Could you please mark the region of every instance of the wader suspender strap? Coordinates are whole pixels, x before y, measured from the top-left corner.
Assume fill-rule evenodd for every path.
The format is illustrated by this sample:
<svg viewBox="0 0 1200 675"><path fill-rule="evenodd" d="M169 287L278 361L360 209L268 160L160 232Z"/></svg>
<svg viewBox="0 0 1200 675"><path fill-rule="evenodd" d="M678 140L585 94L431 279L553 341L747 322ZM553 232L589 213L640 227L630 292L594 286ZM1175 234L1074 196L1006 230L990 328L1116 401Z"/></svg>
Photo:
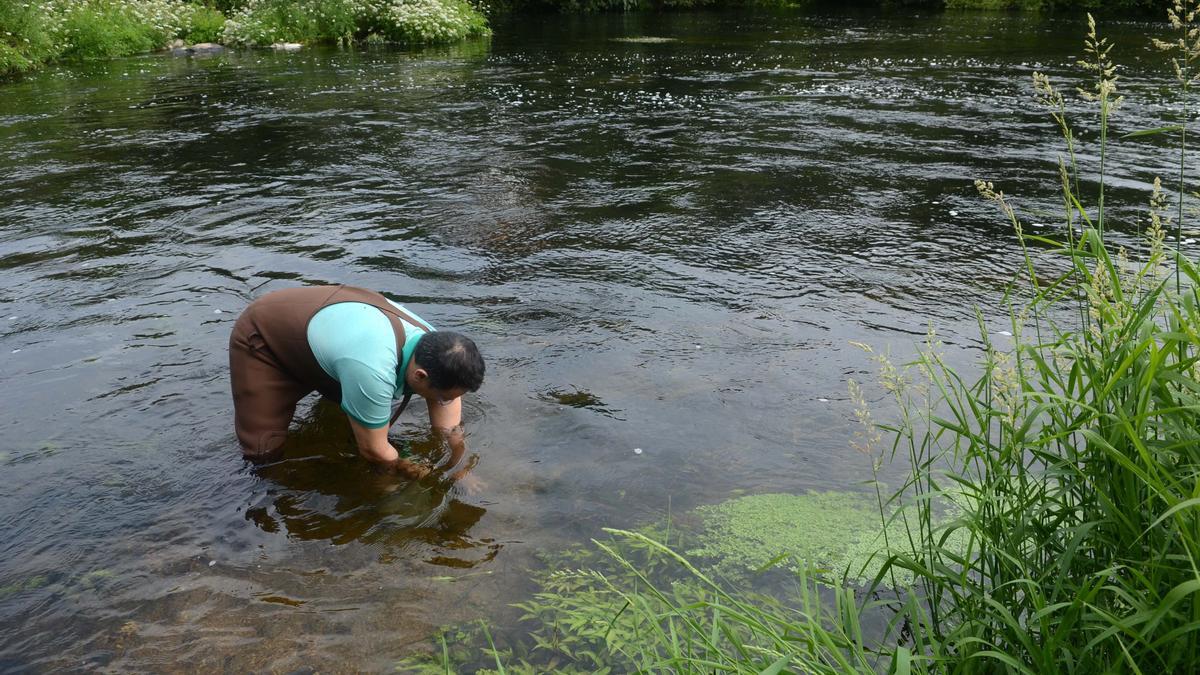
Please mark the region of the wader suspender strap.
<svg viewBox="0 0 1200 675"><path fill-rule="evenodd" d="M425 328L425 324L406 312L397 308L389 303L388 311L390 311L398 317L408 322L418 329L428 332ZM406 393L396 411L393 413L388 425L389 429L398 419L409 403L413 393ZM405 375L401 374L401 379Z"/></svg>
<svg viewBox="0 0 1200 675"><path fill-rule="evenodd" d="M399 318L403 319L411 324L416 328L424 332L429 332L424 322L416 319L416 318L405 311L398 309L389 302L389 310L396 314Z"/></svg>
<svg viewBox="0 0 1200 675"><path fill-rule="evenodd" d="M406 393L396 411L393 413L388 425L389 428L394 425L399 417L406 408L412 397L412 393Z"/></svg>

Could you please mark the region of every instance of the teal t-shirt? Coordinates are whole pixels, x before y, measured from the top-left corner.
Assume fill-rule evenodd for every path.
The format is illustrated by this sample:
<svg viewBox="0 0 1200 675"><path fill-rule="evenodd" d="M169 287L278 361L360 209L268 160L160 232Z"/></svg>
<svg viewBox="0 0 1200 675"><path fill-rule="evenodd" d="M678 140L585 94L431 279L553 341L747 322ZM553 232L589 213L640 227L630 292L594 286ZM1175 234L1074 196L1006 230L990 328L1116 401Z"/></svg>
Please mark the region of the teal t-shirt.
<svg viewBox="0 0 1200 675"><path fill-rule="evenodd" d="M382 311L368 304L355 302L343 302L323 308L312 317L307 327L307 340L321 368L340 383L342 393L341 408L365 428L385 427L390 419L392 401L404 397L403 375L422 334L435 329L416 314L393 302L420 323L415 325L401 318L405 331L405 341L401 355L397 355L395 334L390 321Z"/></svg>

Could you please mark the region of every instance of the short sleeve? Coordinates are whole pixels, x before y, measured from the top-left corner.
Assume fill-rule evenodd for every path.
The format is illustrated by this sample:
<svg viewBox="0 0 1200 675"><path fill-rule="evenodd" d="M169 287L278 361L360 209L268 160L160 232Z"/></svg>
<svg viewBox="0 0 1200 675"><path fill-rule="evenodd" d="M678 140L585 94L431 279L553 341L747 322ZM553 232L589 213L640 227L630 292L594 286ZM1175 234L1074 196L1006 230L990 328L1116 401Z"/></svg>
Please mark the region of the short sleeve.
<svg viewBox="0 0 1200 675"><path fill-rule="evenodd" d="M392 398L395 391L395 381L371 366L353 358L342 358L334 362L335 377L341 386L341 409L362 425L372 429L384 427L390 419Z"/></svg>

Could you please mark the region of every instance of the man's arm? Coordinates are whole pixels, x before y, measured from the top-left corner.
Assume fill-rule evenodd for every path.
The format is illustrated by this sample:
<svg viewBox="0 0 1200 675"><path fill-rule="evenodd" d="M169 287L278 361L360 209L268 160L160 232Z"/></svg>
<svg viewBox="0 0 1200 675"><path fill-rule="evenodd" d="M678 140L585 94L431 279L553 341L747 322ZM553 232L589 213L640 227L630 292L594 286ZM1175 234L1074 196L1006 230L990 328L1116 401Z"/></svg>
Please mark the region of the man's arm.
<svg viewBox="0 0 1200 675"><path fill-rule="evenodd" d="M461 468L458 467L466 453L465 435L461 421L462 413L462 402L461 397L444 404L432 400L428 405L431 428L445 439L450 448L450 456L444 466L448 470L458 469L449 477L456 481L464 479L475 466L474 458ZM483 484L476 479L471 481L472 486L467 486L474 491L482 489Z"/></svg>
<svg viewBox="0 0 1200 675"><path fill-rule="evenodd" d="M388 429L387 425L373 429L365 427L348 415L349 421L357 443L359 454L366 459L375 463L387 470L413 478L422 478L430 472L429 468L402 458L394 447L389 443L387 435Z"/></svg>

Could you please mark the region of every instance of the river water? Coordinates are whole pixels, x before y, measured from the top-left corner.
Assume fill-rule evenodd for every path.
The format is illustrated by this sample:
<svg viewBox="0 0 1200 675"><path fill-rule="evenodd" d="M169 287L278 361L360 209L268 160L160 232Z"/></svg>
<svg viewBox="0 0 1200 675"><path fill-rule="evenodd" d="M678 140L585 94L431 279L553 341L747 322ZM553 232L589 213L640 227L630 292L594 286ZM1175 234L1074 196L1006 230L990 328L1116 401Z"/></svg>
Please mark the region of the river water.
<svg viewBox="0 0 1200 675"><path fill-rule="evenodd" d="M735 13L523 18L498 22L493 39L441 49L253 51L193 59L161 55L51 68L0 91L0 670L385 670L445 623L497 617L525 592L539 551L583 544L603 526L638 526L677 511L748 492L850 489L867 476L867 462L848 446L853 429L846 379L871 380L871 363L852 340L909 353L932 321L956 358L968 360L977 344L976 306L998 333L1001 294L1021 259L1013 233L970 184L973 177L993 178L1054 234L1059 142L1049 118L1032 103L1031 72L1045 70L1071 89L1085 22L982 14L909 15ZM347 283L381 290L436 324L473 335L489 361L487 382L465 405L469 442L486 488L478 494L379 478L356 455L337 409L306 404L287 460L258 470L241 461L231 427L225 344L237 312L263 292L306 283ZM1162 125L1169 72L1147 43L1158 24L1105 23L1130 78L1116 131ZM1168 173L1172 159L1157 143L1123 141L1111 201L1141 205L1155 172ZM431 453L419 403L393 434ZM1136 229L1133 209L1117 229ZM1094 166L1094 145L1080 159Z"/></svg>

